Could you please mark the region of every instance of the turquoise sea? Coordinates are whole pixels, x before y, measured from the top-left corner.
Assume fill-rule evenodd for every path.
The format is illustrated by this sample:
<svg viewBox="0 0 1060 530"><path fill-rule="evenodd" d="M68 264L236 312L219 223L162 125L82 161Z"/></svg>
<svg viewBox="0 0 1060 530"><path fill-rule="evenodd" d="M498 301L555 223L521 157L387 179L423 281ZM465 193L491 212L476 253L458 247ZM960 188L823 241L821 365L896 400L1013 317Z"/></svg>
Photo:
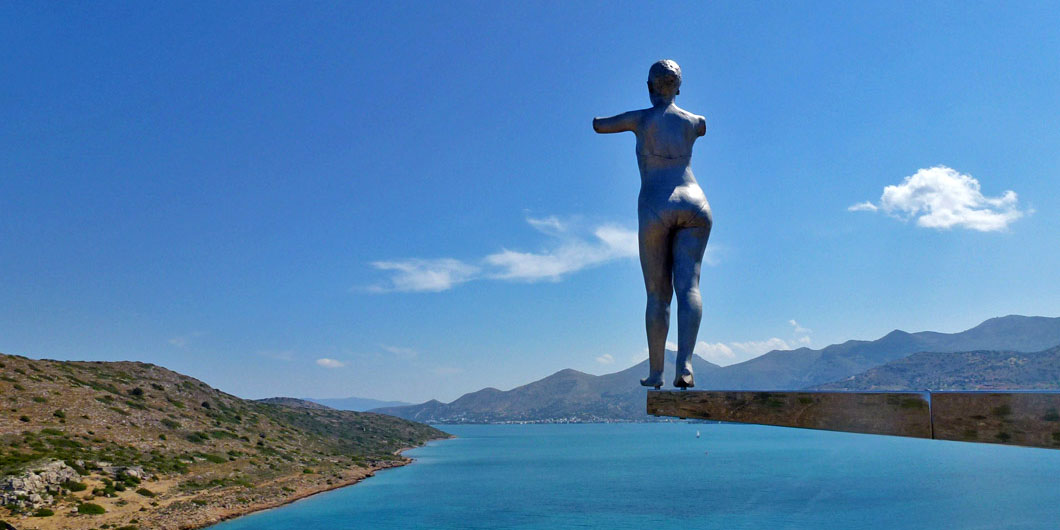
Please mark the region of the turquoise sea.
<svg viewBox="0 0 1060 530"><path fill-rule="evenodd" d="M651 424L495 425L440 426L458 437L406 452L417 461L409 466L383 471L359 484L301 500L290 505L215 525L214 530L558 528L880 528L935 529L1060 528L1060 451L729 424L659 423Z"/></svg>

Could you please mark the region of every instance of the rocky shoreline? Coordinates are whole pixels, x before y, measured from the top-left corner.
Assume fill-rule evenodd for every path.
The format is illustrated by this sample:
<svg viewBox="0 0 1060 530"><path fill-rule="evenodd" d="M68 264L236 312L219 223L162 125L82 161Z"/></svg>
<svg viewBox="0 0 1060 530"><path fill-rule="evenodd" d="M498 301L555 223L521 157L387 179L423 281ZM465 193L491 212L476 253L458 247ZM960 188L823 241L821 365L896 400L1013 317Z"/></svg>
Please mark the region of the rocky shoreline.
<svg viewBox="0 0 1060 530"><path fill-rule="evenodd" d="M318 494L337 489L354 485L367 478L373 477L377 471L408 465L415 460L407 457L404 461L392 462L377 465L371 468L362 476L344 482L329 484L321 488L311 488L301 491L292 492L289 496L271 502L250 506L237 510L218 514L206 521L192 525L173 527L179 530L197 530L209 527L222 522L265 510L278 508L305 498ZM169 530L169 527L159 527L165 530Z"/></svg>
<svg viewBox="0 0 1060 530"><path fill-rule="evenodd" d="M23 516L4 520L18 530L89 530L107 525L115 529L194 530L206 528L224 521L264 510L280 507L317 494L356 484L382 470L407 465L414 460L403 456L403 452L414 447L407 447L394 452L400 459L374 462L367 466L332 471L327 474L305 472L277 477L265 483L218 488L207 491L182 491L176 477L155 477L152 482L146 482L157 495L152 498L139 497L135 492L123 492L113 499L96 498L91 501L105 505L106 513L95 515L78 514L76 510L57 510L53 516L43 517ZM98 477L81 477L91 487L102 483Z"/></svg>
<svg viewBox="0 0 1060 530"><path fill-rule="evenodd" d="M178 526L176 530L199 530L222 522L265 510L278 508L305 498L318 494L354 485L373 476L379 471L403 466L413 463L414 459L403 456L403 452L417 447L406 447L394 452L403 459L399 461L390 461L378 463L369 468L362 476L340 483L329 484L322 488L310 488L305 490L292 492L289 496L274 502L245 507L245 509L234 511L229 513L219 514L217 518L210 521L188 526ZM428 440L428 442L453 438L439 438Z"/></svg>
<svg viewBox="0 0 1060 530"><path fill-rule="evenodd" d="M230 395L193 378L148 363L59 361L0 354L0 393L8 404L0 412L0 529L33 530L184 530L197 528L357 482L379 470L409 462L396 451L449 435L428 425L380 414L332 409L294 399L259 402Z"/></svg>

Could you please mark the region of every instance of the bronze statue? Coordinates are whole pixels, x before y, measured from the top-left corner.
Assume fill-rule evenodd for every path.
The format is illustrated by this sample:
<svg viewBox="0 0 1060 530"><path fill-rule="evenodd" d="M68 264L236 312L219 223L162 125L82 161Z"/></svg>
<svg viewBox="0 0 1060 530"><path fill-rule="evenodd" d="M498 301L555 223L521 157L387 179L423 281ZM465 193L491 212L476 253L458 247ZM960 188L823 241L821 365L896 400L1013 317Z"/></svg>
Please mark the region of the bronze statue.
<svg viewBox="0 0 1060 530"><path fill-rule="evenodd" d="M686 388L694 386L691 360L702 316L702 302L699 286L701 264L712 226L712 215L709 205L690 168L691 153L695 140L706 133L706 118L685 111L673 104L681 83L681 68L672 60L660 60L650 67L647 84L652 107L605 118L593 118L593 128L598 133L634 132L636 136L636 152L641 178L641 187L638 203L639 233L639 253L647 294L646 321L650 370L649 376L640 382L645 386L661 388L671 300L676 290L678 300L678 347L674 387Z"/></svg>

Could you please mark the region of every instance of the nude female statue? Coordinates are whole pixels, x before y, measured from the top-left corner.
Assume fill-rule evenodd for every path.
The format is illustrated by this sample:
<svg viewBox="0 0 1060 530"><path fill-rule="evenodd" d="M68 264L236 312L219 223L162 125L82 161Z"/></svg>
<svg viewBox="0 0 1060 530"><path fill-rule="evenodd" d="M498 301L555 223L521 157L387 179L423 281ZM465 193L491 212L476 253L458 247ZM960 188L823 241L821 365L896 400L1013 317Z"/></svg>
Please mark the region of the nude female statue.
<svg viewBox="0 0 1060 530"><path fill-rule="evenodd" d="M674 387L686 388L694 386L691 360L702 316L702 302L699 287L701 264L712 226L712 215L709 205L690 168L693 143L706 132L705 118L685 111L673 104L681 83L681 70L673 60L661 60L650 66L647 84L652 107L605 118L593 118L593 128L598 133L634 132L636 136L636 152L642 183L638 203L639 233L639 253L647 294L646 321L650 370L648 377L641 380L642 386L662 387L666 336L669 328L670 304L675 290L678 298L678 347Z"/></svg>

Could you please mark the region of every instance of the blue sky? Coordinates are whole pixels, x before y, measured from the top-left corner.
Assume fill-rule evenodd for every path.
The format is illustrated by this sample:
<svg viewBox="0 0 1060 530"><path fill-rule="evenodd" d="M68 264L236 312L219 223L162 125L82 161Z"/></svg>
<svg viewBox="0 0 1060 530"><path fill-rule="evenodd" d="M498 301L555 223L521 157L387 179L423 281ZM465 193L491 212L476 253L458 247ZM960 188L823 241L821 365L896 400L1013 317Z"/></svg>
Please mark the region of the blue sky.
<svg viewBox="0 0 1060 530"><path fill-rule="evenodd" d="M643 287L634 247L638 177L631 135L595 135L590 118L647 106L646 72L655 59L673 58L685 72L679 106L707 117L708 134L697 142L692 168L712 205L715 223L702 280L705 302L700 353L726 365L777 347L822 346L852 338L874 339L893 329L958 331L1004 314L1060 316L1060 193L1060 11L1048 3L512 3L175 3L79 5L26 2L0 5L0 315L0 352L58 359L139 360L164 365L246 398L279 395L446 401L487 385L507 389L567 367L595 373L613 372L644 358Z"/></svg>

